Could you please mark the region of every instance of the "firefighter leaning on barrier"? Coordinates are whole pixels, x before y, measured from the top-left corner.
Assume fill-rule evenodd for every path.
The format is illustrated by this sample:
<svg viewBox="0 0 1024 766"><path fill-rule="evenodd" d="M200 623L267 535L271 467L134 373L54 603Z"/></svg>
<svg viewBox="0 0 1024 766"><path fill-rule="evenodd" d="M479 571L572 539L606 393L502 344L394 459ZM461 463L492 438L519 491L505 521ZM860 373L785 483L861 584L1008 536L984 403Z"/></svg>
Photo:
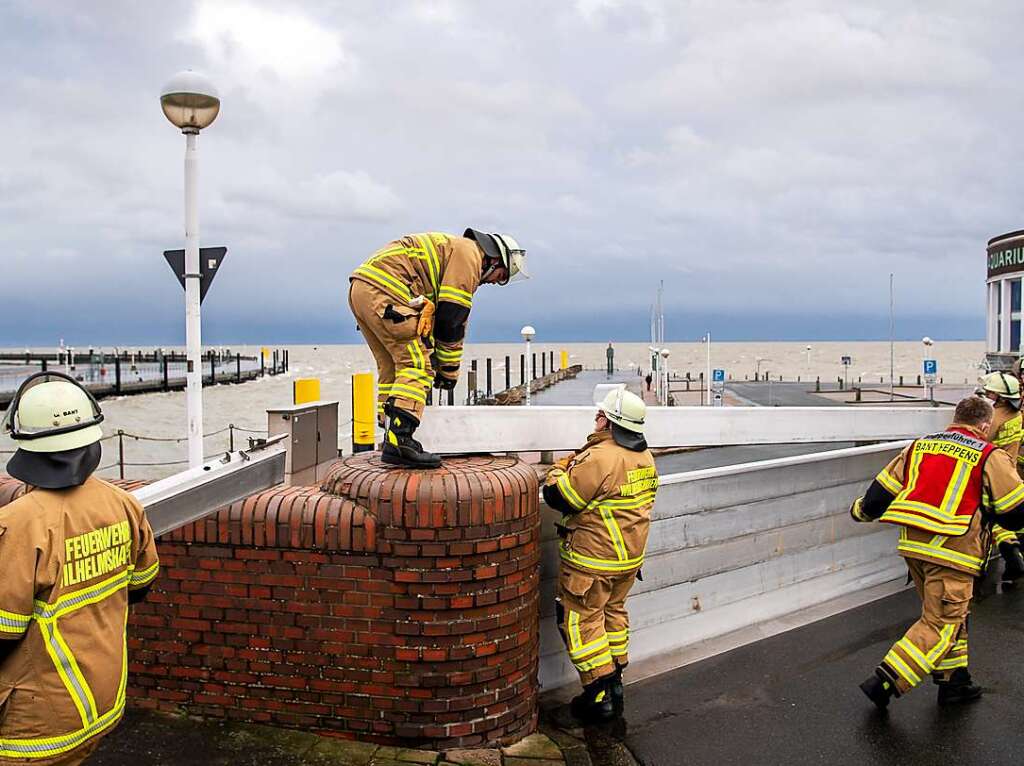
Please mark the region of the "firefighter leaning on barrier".
<svg viewBox="0 0 1024 766"><path fill-rule="evenodd" d="M556 604L559 628L584 691L572 701L572 715L586 721L608 721L623 711L622 671L628 663L629 621L624 602L639 572L647 542L650 516L658 484L655 464L643 434L646 407L639 397L619 387L606 395L595 418L595 429L582 449L551 468L542 491L546 504L564 515L559 526L561 559Z"/></svg>
<svg viewBox="0 0 1024 766"><path fill-rule="evenodd" d="M986 438L997 447L1007 452L1014 464L1018 466L1022 426L1020 383L1016 376L1002 372L993 372L984 377L976 394L992 401L994 409L994 418ZM993 543L1004 562L1002 577L1004 585L1011 585L1024 575L1024 560L1017 534L994 523L992 528Z"/></svg>
<svg viewBox="0 0 1024 766"><path fill-rule="evenodd" d="M976 395L962 400L956 407L952 424L943 432L916 439L879 473L863 497L854 501L850 515L858 522L879 521L899 526L898 552L903 556L922 602L921 616L890 649L873 675L861 684L862 691L880 708L885 708L893 696L902 696L931 674L938 687L938 704L970 701L981 696L983 690L973 683L968 669L967 617L975 579L983 570L991 543L990 525L997 519L1000 525L1014 531L1024 526L1024 489L1009 455L984 439L994 419L992 403Z"/></svg>
<svg viewBox="0 0 1024 766"><path fill-rule="evenodd" d="M378 376L378 423L386 428L382 457L383 462L414 468L437 468L440 458L426 451L413 436L422 419L428 391L432 386L451 391L457 383L463 350L463 342L474 294L481 284L506 284L515 279L528 277L525 268L525 251L508 235L467 229L462 237L436 232L408 235L393 241L373 254L350 275L349 304L359 328L376 361Z"/></svg>
<svg viewBox="0 0 1024 766"><path fill-rule="evenodd" d="M82 763L103 736L115 727L125 709L127 674L126 622L129 604L142 599L159 570L154 536L141 506L129 493L92 476L100 460L101 412L93 397L71 378L53 372L33 375L20 388L8 410L2 426L19 447L7 465L7 472L27 485L25 494L0 510L0 764L29 763L69 766Z"/></svg>

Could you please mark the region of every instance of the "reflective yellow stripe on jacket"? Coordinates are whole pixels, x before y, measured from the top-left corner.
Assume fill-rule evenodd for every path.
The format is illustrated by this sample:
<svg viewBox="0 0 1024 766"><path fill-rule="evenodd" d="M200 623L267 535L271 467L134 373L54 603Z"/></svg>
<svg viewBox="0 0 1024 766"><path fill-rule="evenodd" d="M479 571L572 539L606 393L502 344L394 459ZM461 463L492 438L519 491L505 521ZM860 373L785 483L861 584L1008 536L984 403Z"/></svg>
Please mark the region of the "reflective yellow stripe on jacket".
<svg viewBox="0 0 1024 766"><path fill-rule="evenodd" d="M927 542L914 541L907 538L906 528L900 528L900 537L897 548L899 552L915 557L926 556L938 561L952 564L970 569L975 574L981 573L984 563L983 559L960 552L954 551L943 546L948 537L941 535L937 535Z"/></svg>
<svg viewBox="0 0 1024 766"><path fill-rule="evenodd" d="M48 654L82 720L82 728L59 736L30 739L7 738L0 740L0 758L48 759L69 752L116 723L124 712L126 702L127 660L126 634L122 633L122 659L118 692L112 708L100 715L91 689L73 653L61 634L59 623L61 619L86 606L97 603L129 587L141 587L153 581L158 573L160 564L156 563L147 569L137 572L131 567L94 585L62 595L53 604L37 600L31 618L38 624ZM10 617L10 613L0 612L0 620ZM125 628L127 619L127 609L125 609Z"/></svg>

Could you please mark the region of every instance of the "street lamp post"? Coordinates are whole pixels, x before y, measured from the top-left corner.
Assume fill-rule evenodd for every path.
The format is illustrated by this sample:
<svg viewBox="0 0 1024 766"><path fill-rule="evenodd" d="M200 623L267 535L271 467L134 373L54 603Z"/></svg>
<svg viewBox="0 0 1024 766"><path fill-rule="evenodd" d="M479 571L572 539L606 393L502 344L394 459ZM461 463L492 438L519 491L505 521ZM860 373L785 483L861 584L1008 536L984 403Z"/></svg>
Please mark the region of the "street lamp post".
<svg viewBox="0 0 1024 766"><path fill-rule="evenodd" d="M923 349L922 364L923 367L924 360L928 359L931 347L933 346L934 342L930 337L926 336L922 338ZM926 377L925 381L926 391L926 397L930 400L932 400L934 396L934 388L932 383Z"/></svg>
<svg viewBox="0 0 1024 766"><path fill-rule="evenodd" d="M200 296L199 225L197 192L198 188L198 163L197 138L200 131L213 123L219 113L220 103L218 92L211 82L201 75L191 71L182 71L171 78L162 90L160 99L163 113L186 137L184 172L185 232L185 275L186 343L187 364L186 369L186 398L188 429L188 457L190 469L203 463L203 422Z"/></svg>
<svg viewBox="0 0 1024 766"><path fill-rule="evenodd" d="M811 372L810 367L811 362L810 359L811 355L812 347L811 345L807 345L805 349L806 355L806 363L807 373L809 377Z"/></svg>
<svg viewBox="0 0 1024 766"><path fill-rule="evenodd" d="M664 369L662 373L663 377L663 405L667 406L669 398L669 373L668 360L670 353L669 349L664 348L659 352L663 361L663 365Z"/></svg>
<svg viewBox="0 0 1024 766"><path fill-rule="evenodd" d="M531 391L534 372L533 365L533 359L531 351L531 343L536 333L535 329L531 326L527 325L521 329L521 335L526 344L526 358L527 370L526 393L526 406L531 406Z"/></svg>

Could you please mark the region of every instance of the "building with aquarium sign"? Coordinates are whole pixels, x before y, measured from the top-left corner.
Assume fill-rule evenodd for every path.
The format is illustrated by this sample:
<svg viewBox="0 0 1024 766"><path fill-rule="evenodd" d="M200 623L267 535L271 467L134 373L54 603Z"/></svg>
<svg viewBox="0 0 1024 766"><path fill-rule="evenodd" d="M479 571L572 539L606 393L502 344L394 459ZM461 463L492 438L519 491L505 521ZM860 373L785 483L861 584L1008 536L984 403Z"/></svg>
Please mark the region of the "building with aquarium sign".
<svg viewBox="0 0 1024 766"><path fill-rule="evenodd" d="M990 240L987 247L987 361L991 369L1008 369L1021 353L1022 283L1024 276L1024 229L1001 235Z"/></svg>

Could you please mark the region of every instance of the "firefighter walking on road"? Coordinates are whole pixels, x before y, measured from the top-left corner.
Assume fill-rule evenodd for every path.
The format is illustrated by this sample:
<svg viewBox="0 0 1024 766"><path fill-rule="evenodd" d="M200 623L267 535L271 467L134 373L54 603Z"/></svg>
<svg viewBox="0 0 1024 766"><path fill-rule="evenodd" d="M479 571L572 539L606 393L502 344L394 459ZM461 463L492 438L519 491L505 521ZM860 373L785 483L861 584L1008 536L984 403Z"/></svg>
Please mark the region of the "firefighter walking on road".
<svg viewBox="0 0 1024 766"><path fill-rule="evenodd" d="M916 439L879 473L863 497L854 501L850 515L858 522L879 520L899 527L898 553L903 556L922 602L921 616L892 647L874 673L860 687L879 708L885 708L893 696L902 696L930 675L938 686L938 704L965 702L980 698L983 689L973 683L968 668L967 618L975 579L983 570L991 542L990 525L996 520L1006 529L1016 530L1024 526L1024 489L1009 454L984 440L995 418L991 401L972 395L956 406L953 422L944 432Z"/></svg>
<svg viewBox="0 0 1024 766"><path fill-rule="evenodd" d="M1016 376L1002 372L993 372L983 379L977 394L992 401L994 409L994 418L986 438L997 447L1007 452L1014 464L1018 465L1022 427L1020 382ZM1004 562L1002 577L1004 585L1009 586L1024 575L1024 562L1019 541L1016 533L994 524L992 528L993 542Z"/></svg>
<svg viewBox="0 0 1024 766"><path fill-rule="evenodd" d="M58 373L38 373L23 383L8 410L2 426L19 447L7 466L8 473L26 484L26 493L0 510L0 764L30 763L67 766L83 763L103 735L115 728L125 709L127 674L126 624L129 603L141 599L159 571L154 535L138 502L128 493L91 475L99 464L102 414L94 398L72 379Z"/></svg>
<svg viewBox="0 0 1024 766"><path fill-rule="evenodd" d="M584 692L572 701L572 714L583 721L607 721L622 713L624 702L622 672L628 663L629 621L625 600L639 574L647 543L650 515L659 481L654 461L643 435L646 406L640 398L620 387L608 392L595 418L595 429L581 450L552 467L542 488L546 504L564 515L559 526L561 559L556 604L558 625L572 662L580 677Z"/></svg>
<svg viewBox="0 0 1024 766"><path fill-rule="evenodd" d="M524 249L509 235L467 229L462 237L434 232L403 236L377 251L350 275L349 304L359 328L376 361L378 376L378 423L386 427L381 459L386 463L415 468L437 468L441 459L425 450L413 436L422 419L430 386L443 390L453 390L458 380L465 332L475 292L481 284L502 284L527 276Z"/></svg>

